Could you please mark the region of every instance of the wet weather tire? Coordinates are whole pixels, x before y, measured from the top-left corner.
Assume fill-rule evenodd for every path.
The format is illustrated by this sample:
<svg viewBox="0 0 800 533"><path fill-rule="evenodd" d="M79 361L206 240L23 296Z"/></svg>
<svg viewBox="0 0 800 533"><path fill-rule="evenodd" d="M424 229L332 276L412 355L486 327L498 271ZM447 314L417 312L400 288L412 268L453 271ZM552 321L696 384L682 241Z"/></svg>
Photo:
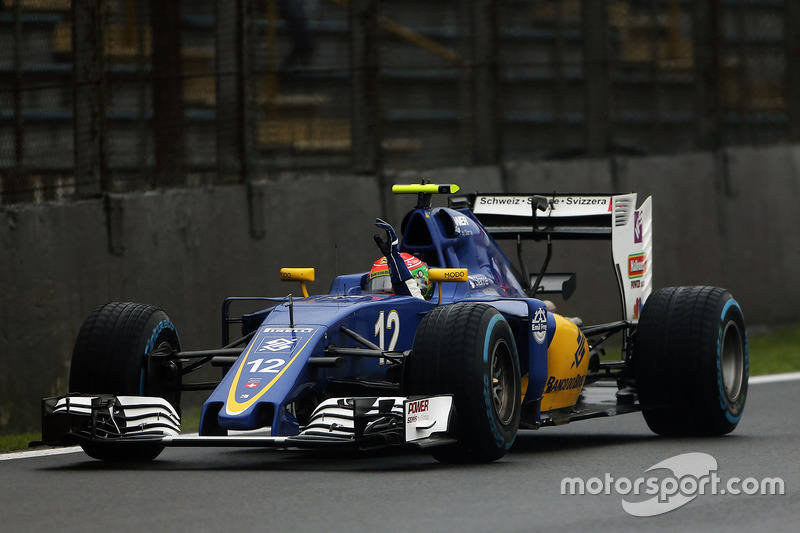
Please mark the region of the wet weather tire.
<svg viewBox="0 0 800 533"><path fill-rule="evenodd" d="M158 352L180 351L180 343L176 329L164 311L155 307L143 304L115 302L96 307L81 327L74 347L70 372L69 391L82 393L145 396L157 396L167 399L179 412L180 396L180 370L175 363L156 364L150 356ZM82 444L85 453L97 459L112 461L146 461L154 459L164 448L162 444L144 443L92 443Z"/></svg>
<svg viewBox="0 0 800 533"><path fill-rule="evenodd" d="M488 462L502 458L515 441L520 417L521 391L519 361L515 342L508 321L494 308L485 304L457 303L436 308L423 318L415 337L406 375L406 390L408 394L436 394L453 393L456 413L457 444L434 449L433 455L437 460L445 462Z"/></svg>
<svg viewBox="0 0 800 533"><path fill-rule="evenodd" d="M658 290L649 297L642 311L634 341L633 367L645 419L651 430L660 435L721 435L733 431L741 418L747 395L749 368L747 337L742 309L727 290L714 287L678 287Z"/></svg>

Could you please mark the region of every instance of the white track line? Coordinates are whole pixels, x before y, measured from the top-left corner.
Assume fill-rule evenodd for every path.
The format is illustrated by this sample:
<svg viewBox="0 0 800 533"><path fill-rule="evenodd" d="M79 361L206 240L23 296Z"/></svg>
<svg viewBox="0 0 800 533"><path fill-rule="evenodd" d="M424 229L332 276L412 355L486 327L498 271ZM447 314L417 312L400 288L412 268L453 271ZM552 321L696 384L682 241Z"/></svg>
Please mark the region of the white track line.
<svg viewBox="0 0 800 533"><path fill-rule="evenodd" d="M78 446L73 446L62 448L54 448L8 453L0 453L0 461L18 459L60 455L80 452L83 450ZM749 385L757 385L800 380L800 372L794 372L792 373L787 373L767 375L751 377L748 381Z"/></svg>
<svg viewBox="0 0 800 533"><path fill-rule="evenodd" d="M800 380L800 372L795 372L791 373L785 373L750 377L748 381L749 385L758 384L764 384L788 381Z"/></svg>
<svg viewBox="0 0 800 533"><path fill-rule="evenodd" d="M57 448L52 448L9 453L0 454L0 461L27 458L50 456L80 452L83 450L78 446L69 446L71 447Z"/></svg>

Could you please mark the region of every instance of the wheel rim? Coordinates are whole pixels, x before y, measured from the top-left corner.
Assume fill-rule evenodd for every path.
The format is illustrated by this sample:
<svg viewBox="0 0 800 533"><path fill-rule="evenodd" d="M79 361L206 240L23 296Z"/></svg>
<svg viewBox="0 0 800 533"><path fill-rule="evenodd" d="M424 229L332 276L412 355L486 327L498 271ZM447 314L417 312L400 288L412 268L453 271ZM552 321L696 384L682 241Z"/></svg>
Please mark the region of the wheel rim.
<svg viewBox="0 0 800 533"><path fill-rule="evenodd" d="M491 364L492 390L492 399L496 414L501 424L506 425L512 420L514 411L514 384L515 384L510 350L505 340L500 339L495 345L492 353Z"/></svg>
<svg viewBox="0 0 800 533"><path fill-rule="evenodd" d="M738 326L735 322L731 321L726 324L723 335L720 355L721 359L720 364L722 376L722 381L727 398L732 401L737 400L742 389L744 366L744 352L741 333Z"/></svg>

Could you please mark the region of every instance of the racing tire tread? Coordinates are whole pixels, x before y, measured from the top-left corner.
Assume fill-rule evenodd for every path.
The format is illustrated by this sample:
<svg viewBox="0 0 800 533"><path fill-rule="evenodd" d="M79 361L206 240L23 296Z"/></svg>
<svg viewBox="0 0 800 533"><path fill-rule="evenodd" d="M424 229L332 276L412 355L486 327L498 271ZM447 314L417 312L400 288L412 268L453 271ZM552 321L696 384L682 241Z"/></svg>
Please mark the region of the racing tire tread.
<svg viewBox="0 0 800 533"><path fill-rule="evenodd" d="M645 419L651 430L660 435L675 436L709 436L729 433L737 426L746 398L748 374L747 342L743 314L728 291L717 287L700 286L696 287L672 287L654 292L648 299L642 311L635 338L633 367ZM722 389L720 343L723 330L729 322L734 322L740 332L743 352L741 386L737 399L731 400ZM731 300L735 305L730 306L724 317L720 314Z"/></svg>
<svg viewBox="0 0 800 533"><path fill-rule="evenodd" d="M69 381L69 392L99 394L160 396L168 400L180 412L180 390L170 390L155 377L148 374L148 342L153 340L153 349L166 342L173 350L180 351L180 341L173 325L164 311L154 306L134 303L113 302L96 307L85 320L77 336L73 350ZM160 454L165 447L158 443L116 443L110 444L90 442L81 445L88 455L99 460L134 462L150 461ZM165 320L168 326L157 329Z"/></svg>
<svg viewBox="0 0 800 533"><path fill-rule="evenodd" d="M433 449L433 457L442 462L489 462L501 458L514 442L520 418L521 390L518 356L510 326L495 308L485 304L459 303L438 307L425 316L416 333L409 366L407 390L408 394L453 394L456 411L456 429L459 444ZM485 388L485 377L490 370L484 362L484 348L487 333L504 339L509 349L513 363L515 389L512 395L514 401L512 421L506 425L501 424L493 409L488 410ZM501 319L495 327L496 331L486 331L491 319L498 314Z"/></svg>

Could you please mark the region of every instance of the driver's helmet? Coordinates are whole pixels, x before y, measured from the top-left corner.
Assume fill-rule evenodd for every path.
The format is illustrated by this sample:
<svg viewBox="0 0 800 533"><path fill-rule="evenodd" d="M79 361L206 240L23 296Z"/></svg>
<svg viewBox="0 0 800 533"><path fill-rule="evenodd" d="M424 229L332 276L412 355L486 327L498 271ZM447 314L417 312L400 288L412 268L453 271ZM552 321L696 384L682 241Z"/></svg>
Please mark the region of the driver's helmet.
<svg viewBox="0 0 800 533"><path fill-rule="evenodd" d="M367 285L367 289L374 292L394 293L390 273L386 257L380 257L373 265L368 275ZM426 263L412 255L404 252L400 254L413 278L417 283L421 292L425 299L430 299L433 293L433 284L428 282L428 269Z"/></svg>

